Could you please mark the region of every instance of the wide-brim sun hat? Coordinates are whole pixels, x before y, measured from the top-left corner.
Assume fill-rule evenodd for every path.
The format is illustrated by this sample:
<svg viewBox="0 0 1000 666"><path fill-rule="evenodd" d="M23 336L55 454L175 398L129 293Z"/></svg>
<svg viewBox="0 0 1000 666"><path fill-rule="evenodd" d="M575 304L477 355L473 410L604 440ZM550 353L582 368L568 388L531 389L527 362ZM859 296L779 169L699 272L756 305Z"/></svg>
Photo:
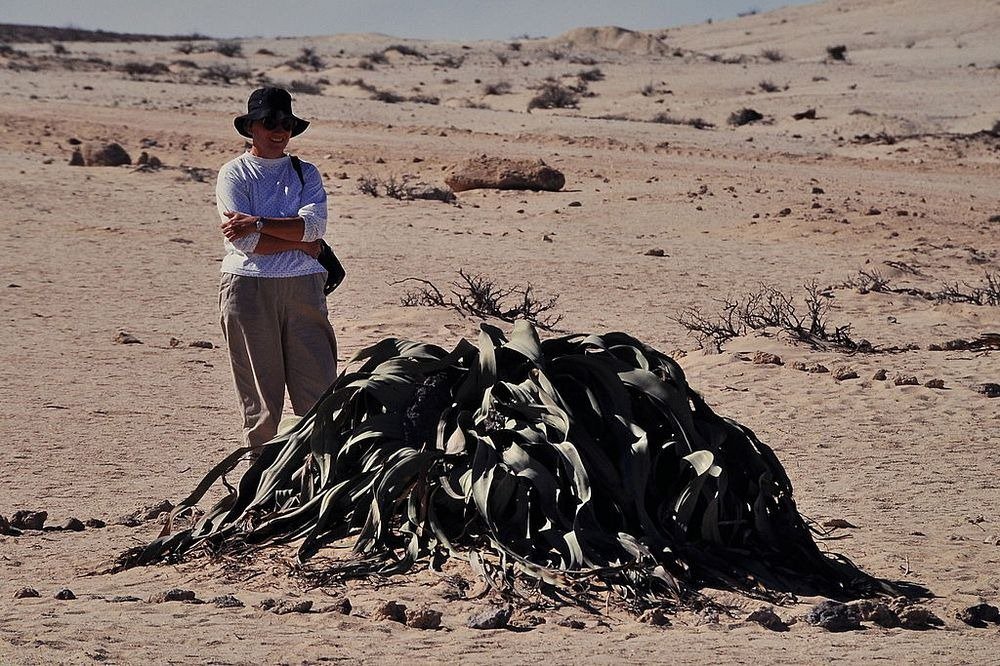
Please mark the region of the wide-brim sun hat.
<svg viewBox="0 0 1000 666"><path fill-rule="evenodd" d="M252 138L250 131L250 123L255 120L261 120L269 116L280 118L287 117L294 119L294 125L290 131L292 137L299 135L308 127L310 123L294 115L291 107L292 97L285 89L274 87L265 87L254 90L249 97L247 104L247 113L234 118L234 126L238 133L247 138Z"/></svg>

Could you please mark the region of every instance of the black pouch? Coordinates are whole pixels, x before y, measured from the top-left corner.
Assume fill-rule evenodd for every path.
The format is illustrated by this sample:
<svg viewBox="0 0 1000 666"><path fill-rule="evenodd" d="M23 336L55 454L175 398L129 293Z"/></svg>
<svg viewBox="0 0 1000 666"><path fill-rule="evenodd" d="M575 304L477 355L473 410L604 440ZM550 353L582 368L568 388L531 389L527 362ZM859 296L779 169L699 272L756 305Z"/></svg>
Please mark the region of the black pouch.
<svg viewBox="0 0 1000 666"><path fill-rule="evenodd" d="M331 247L325 241L320 239L321 250L317 259L321 265L325 268L328 273L327 279L324 288L324 294L328 295L334 291L342 282L346 276L346 271Z"/></svg>

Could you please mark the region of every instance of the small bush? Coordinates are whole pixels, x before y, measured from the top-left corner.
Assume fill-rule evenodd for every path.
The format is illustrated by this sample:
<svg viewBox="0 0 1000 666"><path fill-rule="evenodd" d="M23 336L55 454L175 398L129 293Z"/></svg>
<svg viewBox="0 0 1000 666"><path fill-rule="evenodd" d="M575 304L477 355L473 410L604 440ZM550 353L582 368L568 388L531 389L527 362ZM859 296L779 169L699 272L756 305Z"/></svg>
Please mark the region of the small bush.
<svg viewBox="0 0 1000 666"><path fill-rule="evenodd" d="M221 40L216 42L212 48L213 51L227 57L235 58L236 57L243 57L242 44L239 40Z"/></svg>
<svg viewBox="0 0 1000 666"><path fill-rule="evenodd" d="M605 77L600 68L591 68L593 69L583 70L577 73L577 77L582 81L591 82L602 81Z"/></svg>
<svg viewBox="0 0 1000 666"><path fill-rule="evenodd" d="M785 58L784 54L779 50L775 49L765 49L761 51L761 56L765 59L771 62L782 62Z"/></svg>
<svg viewBox="0 0 1000 666"><path fill-rule="evenodd" d="M358 179L357 188L359 192L376 198L380 196L379 189L379 180L373 176L367 175L361 177Z"/></svg>
<svg viewBox="0 0 1000 666"><path fill-rule="evenodd" d="M521 50L521 46L522 46L520 42L515 41L513 42L508 43L508 47L510 51L518 52Z"/></svg>
<svg viewBox="0 0 1000 666"><path fill-rule="evenodd" d="M374 85L369 84L363 79L360 78L350 79L343 78L338 81L338 85L356 86L370 93L374 93L377 89Z"/></svg>
<svg viewBox="0 0 1000 666"><path fill-rule="evenodd" d="M229 65L212 65L201 71L200 76L202 79L212 81L221 81L229 85L235 79L241 79L245 80L250 78L251 74L249 70L236 68Z"/></svg>
<svg viewBox="0 0 1000 666"><path fill-rule="evenodd" d="M509 57L505 54L499 52L494 54L498 62L503 66L507 65L509 61Z"/></svg>
<svg viewBox="0 0 1000 666"><path fill-rule="evenodd" d="M651 119L651 122L657 123L679 125L685 125L693 127L700 130L707 129L713 129L715 125L699 117L687 119L680 118L676 118L666 113L659 113Z"/></svg>
<svg viewBox="0 0 1000 666"><path fill-rule="evenodd" d="M495 82L497 83L485 84L483 87L483 95L500 95L509 94L512 88L510 83L505 81Z"/></svg>
<svg viewBox="0 0 1000 666"><path fill-rule="evenodd" d="M169 72L168 68L165 64L157 62L152 63L132 62L126 62L121 66L121 70L132 77L145 76L154 76L164 74Z"/></svg>
<svg viewBox="0 0 1000 666"><path fill-rule="evenodd" d="M768 80L763 80L758 83L758 88L764 92L771 93L777 92L781 90L780 86L776 85L772 81Z"/></svg>
<svg viewBox="0 0 1000 666"><path fill-rule="evenodd" d="M826 46L826 51L830 60L841 61L845 61L846 57L847 47L844 45Z"/></svg>
<svg viewBox="0 0 1000 666"><path fill-rule="evenodd" d="M568 58L568 62L575 64L587 65L589 66L596 65L598 61L594 58L589 56L577 55L573 55Z"/></svg>
<svg viewBox="0 0 1000 666"><path fill-rule="evenodd" d="M298 56L293 60L287 63L298 68L308 68L317 71L323 69L326 65L325 61L317 54L314 48L308 47L302 47Z"/></svg>
<svg viewBox="0 0 1000 666"><path fill-rule="evenodd" d="M374 70L374 65L371 61L366 58L363 58L358 61L357 66L359 68L367 71Z"/></svg>
<svg viewBox="0 0 1000 666"><path fill-rule="evenodd" d="M394 44L387 47L383 50L383 53L387 51L396 51L402 55L416 57L420 59L427 59L426 55L420 51L412 47L402 44Z"/></svg>
<svg viewBox="0 0 1000 666"><path fill-rule="evenodd" d="M456 57L449 55L435 62L435 65L446 68L455 69L459 68L464 64L465 56Z"/></svg>
<svg viewBox="0 0 1000 666"><path fill-rule="evenodd" d="M370 99L385 103L398 103L406 100L404 97L392 91L376 89L371 95Z"/></svg>
<svg viewBox="0 0 1000 666"><path fill-rule="evenodd" d="M59 55L65 55L69 54L69 50L61 43L52 43L52 47L54 54Z"/></svg>
<svg viewBox="0 0 1000 666"><path fill-rule="evenodd" d="M529 111L535 108L547 109L552 108L577 108L579 96L576 92L555 82L546 82L542 86L538 94L529 101L527 109Z"/></svg>
<svg viewBox="0 0 1000 666"><path fill-rule="evenodd" d="M727 123L734 126L740 126L758 121L763 119L763 115L753 109L747 108L743 108L732 113L727 119Z"/></svg>
<svg viewBox="0 0 1000 666"><path fill-rule="evenodd" d="M171 62L171 65L188 69L198 69L201 67L195 62L190 60L184 59L179 59Z"/></svg>
<svg viewBox="0 0 1000 666"><path fill-rule="evenodd" d="M440 99L437 97L429 95L413 95L406 98L406 102L407 101L415 103L433 105L437 105L440 103Z"/></svg>
<svg viewBox="0 0 1000 666"><path fill-rule="evenodd" d="M268 56L276 56L276 53L266 48L259 48L255 53L257 55Z"/></svg>
<svg viewBox="0 0 1000 666"><path fill-rule="evenodd" d="M565 57L565 53L561 51L554 49L550 49L545 52L545 56L555 61L560 61Z"/></svg>
<svg viewBox="0 0 1000 666"><path fill-rule="evenodd" d="M294 80L289 83L288 88L290 92L312 95L318 95L322 94L322 88L315 83L302 80Z"/></svg>
<svg viewBox="0 0 1000 666"><path fill-rule="evenodd" d="M388 59L383 51L373 51L364 56L365 59L374 64L388 64Z"/></svg>
<svg viewBox="0 0 1000 666"><path fill-rule="evenodd" d="M189 55L195 51L195 47L193 43L189 42L181 42L175 46L174 50L178 53L186 55Z"/></svg>

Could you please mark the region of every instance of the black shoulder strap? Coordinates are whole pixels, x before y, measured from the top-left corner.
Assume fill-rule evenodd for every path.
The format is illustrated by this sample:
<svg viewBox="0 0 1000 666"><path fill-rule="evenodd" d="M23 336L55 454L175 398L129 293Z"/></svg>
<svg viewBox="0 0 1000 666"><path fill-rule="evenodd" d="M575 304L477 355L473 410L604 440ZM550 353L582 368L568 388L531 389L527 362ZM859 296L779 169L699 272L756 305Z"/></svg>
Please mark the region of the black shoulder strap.
<svg viewBox="0 0 1000 666"><path fill-rule="evenodd" d="M294 170L297 174L301 184L304 186L305 182L301 161L296 155L291 155L290 160Z"/></svg>

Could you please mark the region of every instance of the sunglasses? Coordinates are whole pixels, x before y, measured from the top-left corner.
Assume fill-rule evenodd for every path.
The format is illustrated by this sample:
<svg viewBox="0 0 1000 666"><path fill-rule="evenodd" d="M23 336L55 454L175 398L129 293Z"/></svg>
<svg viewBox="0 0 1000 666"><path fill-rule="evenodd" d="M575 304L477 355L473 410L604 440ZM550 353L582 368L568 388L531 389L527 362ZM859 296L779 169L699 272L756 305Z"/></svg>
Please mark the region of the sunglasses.
<svg viewBox="0 0 1000 666"><path fill-rule="evenodd" d="M269 131L273 131L279 127L285 131L290 131L294 128L296 123L294 118L287 116L282 116L278 117L274 116L267 116L261 121L264 128Z"/></svg>

